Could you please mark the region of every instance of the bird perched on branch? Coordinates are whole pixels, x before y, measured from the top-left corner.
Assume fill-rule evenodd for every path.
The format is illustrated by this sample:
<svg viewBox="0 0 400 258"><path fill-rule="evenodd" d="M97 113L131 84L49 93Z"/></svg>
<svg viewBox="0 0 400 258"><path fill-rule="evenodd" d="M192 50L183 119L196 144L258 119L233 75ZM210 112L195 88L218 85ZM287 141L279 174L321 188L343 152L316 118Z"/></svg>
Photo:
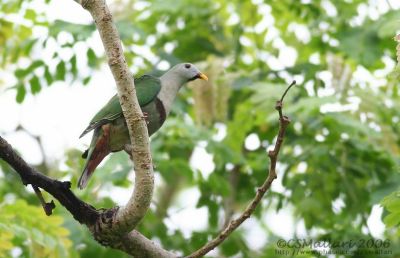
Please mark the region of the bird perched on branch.
<svg viewBox="0 0 400 258"><path fill-rule="evenodd" d="M208 80L207 76L200 72L193 64L187 63L182 63L176 65L160 77L146 75L134 80L138 101L146 120L149 137L161 127L169 113L174 100L180 88L186 83L193 80L198 79ZM87 127L80 136L80 138L92 130L94 130L93 136L89 148L83 153L82 157L87 159L83 172L78 182L78 188L83 189L87 184L88 180L98 165L109 153L124 150L130 153L131 145L128 128L120 105L118 96L114 95L110 100L93 118Z"/></svg>

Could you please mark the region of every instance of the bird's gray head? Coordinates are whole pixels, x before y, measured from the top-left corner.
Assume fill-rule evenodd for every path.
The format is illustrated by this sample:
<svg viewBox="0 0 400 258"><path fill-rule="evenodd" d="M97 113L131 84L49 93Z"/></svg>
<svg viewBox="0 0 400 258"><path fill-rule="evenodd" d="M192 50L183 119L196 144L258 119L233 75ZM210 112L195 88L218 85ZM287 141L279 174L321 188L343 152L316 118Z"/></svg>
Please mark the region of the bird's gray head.
<svg viewBox="0 0 400 258"><path fill-rule="evenodd" d="M172 70L185 80L187 81L191 81L197 79L209 80L205 74L201 73L197 67L190 63L181 63L176 65L170 70Z"/></svg>

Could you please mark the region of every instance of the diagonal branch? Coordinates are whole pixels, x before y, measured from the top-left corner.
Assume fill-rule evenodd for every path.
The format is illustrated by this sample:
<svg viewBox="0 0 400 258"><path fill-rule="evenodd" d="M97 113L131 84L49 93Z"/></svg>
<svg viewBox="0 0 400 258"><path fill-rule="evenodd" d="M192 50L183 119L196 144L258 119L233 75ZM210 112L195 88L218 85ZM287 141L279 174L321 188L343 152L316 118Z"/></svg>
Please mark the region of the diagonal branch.
<svg viewBox="0 0 400 258"><path fill-rule="evenodd" d="M83 224L90 225L95 223L99 216L99 214L94 207L84 202L74 195L74 194L70 189L70 182L62 182L48 177L40 173L30 166L17 154L6 140L0 136L0 158L9 164L19 175L24 185L30 184L35 188L42 188L54 197L73 215L74 219Z"/></svg>
<svg viewBox="0 0 400 258"><path fill-rule="evenodd" d="M0 136L0 158L10 165L19 175L22 181L26 185L30 184L35 188L40 188L51 194L55 198L71 213L74 219L90 228L94 226L101 217L107 217L108 213L101 213L89 204L77 198L70 189L70 183L52 179L42 174L29 165L17 154L6 140ZM136 257L172 257L176 258L176 255L162 248L138 232L134 230L129 233L122 236L116 236L115 238L118 244L113 244L113 247L116 248Z"/></svg>
<svg viewBox="0 0 400 258"><path fill-rule="evenodd" d="M296 84L294 80L288 87L285 91L280 100L277 101L275 107L279 114L279 129L276 143L275 144L274 149L268 152L268 156L270 160L270 164L268 176L262 185L262 186L257 189L256 195L249 205L247 207L243 213L236 219L230 221L224 229L220 232L218 236L193 253L185 258L194 258L203 256L215 248L219 245L236 229L247 219L248 219L255 210L257 206L260 202L265 193L270 187L273 181L277 178L276 171L276 164L278 155L284 139L286 129L290 122L290 119L282 114L283 100L290 88Z"/></svg>
<svg viewBox="0 0 400 258"><path fill-rule="evenodd" d="M124 57L120 39L111 14L105 0L81 0L80 3L84 9L90 12L94 20L102 41L108 61L109 66L116 82L119 99L121 104L124 116L126 120L130 135L130 139L133 147L132 152L133 161L135 166L135 184L134 191L126 206L119 209L113 209L117 212L104 224L111 224L107 225L98 224L94 231L101 231L104 236L104 230L111 232L113 231L121 235L132 231L142 218L143 218L149 207L152 199L154 186L154 181L152 160L150 151L148 131L136 94L133 77L130 72Z"/></svg>

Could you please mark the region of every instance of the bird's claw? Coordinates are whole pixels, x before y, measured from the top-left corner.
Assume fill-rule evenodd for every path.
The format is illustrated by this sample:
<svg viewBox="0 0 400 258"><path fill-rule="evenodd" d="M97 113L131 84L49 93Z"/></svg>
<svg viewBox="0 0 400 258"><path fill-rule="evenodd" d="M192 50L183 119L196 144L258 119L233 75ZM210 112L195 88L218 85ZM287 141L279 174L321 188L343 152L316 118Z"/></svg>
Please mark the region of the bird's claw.
<svg viewBox="0 0 400 258"><path fill-rule="evenodd" d="M149 116L147 112L143 112L143 118L145 119L147 126L149 123Z"/></svg>

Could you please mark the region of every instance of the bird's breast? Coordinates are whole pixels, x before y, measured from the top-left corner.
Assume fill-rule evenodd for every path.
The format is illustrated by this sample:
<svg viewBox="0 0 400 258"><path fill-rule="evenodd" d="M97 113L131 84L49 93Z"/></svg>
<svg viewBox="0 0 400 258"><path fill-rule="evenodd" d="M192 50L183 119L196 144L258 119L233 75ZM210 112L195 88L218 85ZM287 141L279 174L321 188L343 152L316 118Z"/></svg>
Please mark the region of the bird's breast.
<svg viewBox="0 0 400 258"><path fill-rule="evenodd" d="M147 124L149 136L156 132L162 125L165 122L166 118L166 112L163 104L157 97L155 100L144 107L141 110L147 114L147 120L148 124Z"/></svg>

